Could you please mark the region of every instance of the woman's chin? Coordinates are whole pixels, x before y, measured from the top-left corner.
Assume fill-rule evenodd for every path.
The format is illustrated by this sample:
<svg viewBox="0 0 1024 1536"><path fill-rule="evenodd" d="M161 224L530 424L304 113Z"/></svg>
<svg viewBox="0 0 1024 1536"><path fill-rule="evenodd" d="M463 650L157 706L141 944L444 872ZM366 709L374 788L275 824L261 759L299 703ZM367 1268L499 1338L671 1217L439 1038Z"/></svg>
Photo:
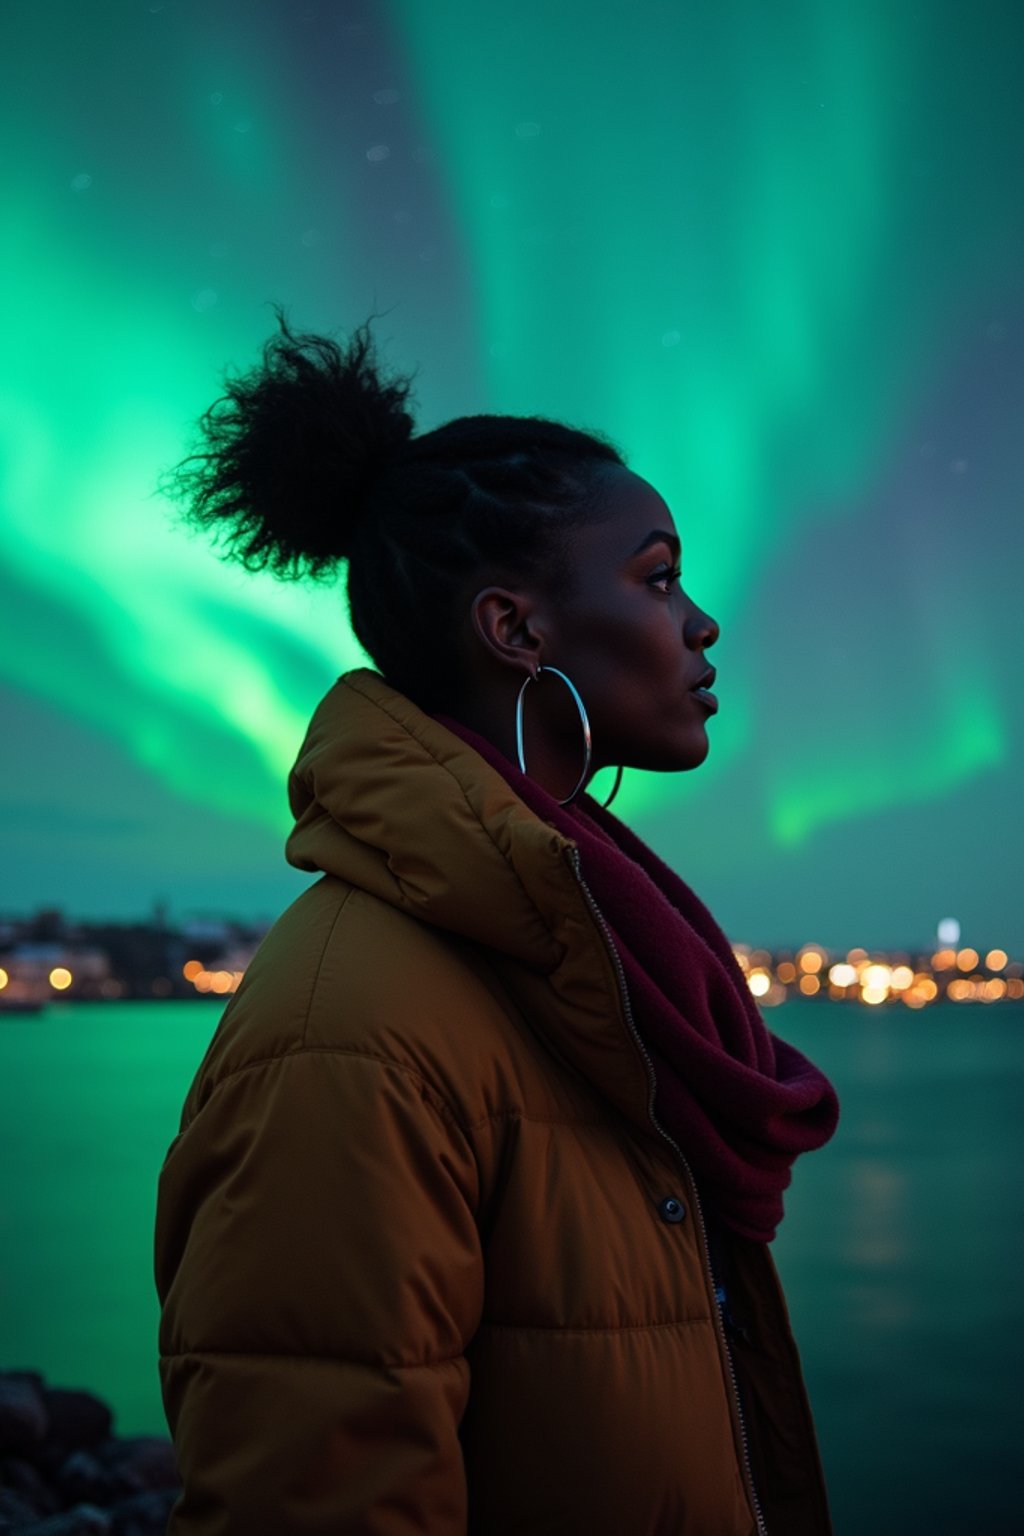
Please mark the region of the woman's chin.
<svg viewBox="0 0 1024 1536"><path fill-rule="evenodd" d="M702 727L695 731L691 728L671 743L643 753L635 753L624 761L624 767L663 773L686 772L702 765L710 752L710 742L708 734Z"/></svg>

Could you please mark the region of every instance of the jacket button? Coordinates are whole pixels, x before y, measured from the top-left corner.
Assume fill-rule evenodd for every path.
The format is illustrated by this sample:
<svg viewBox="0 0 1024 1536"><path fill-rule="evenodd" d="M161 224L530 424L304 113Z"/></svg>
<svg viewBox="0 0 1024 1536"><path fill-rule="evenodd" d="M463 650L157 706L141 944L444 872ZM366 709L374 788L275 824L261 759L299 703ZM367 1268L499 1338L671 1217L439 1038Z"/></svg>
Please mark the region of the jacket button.
<svg viewBox="0 0 1024 1536"><path fill-rule="evenodd" d="M678 1223L684 1220L686 1213L685 1205L678 1198L669 1196L661 1200L658 1207L659 1213L664 1221L671 1223Z"/></svg>

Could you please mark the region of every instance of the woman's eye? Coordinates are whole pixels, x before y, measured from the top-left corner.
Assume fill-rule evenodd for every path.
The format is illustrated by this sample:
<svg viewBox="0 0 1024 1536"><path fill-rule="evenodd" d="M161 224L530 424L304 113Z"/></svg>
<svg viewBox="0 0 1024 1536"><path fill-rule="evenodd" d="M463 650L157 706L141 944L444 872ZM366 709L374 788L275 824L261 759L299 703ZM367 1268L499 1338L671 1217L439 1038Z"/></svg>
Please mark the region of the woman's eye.
<svg viewBox="0 0 1024 1536"><path fill-rule="evenodd" d="M681 576L681 568L674 567L656 572L650 579L649 584L657 587L667 593L674 584L678 582Z"/></svg>

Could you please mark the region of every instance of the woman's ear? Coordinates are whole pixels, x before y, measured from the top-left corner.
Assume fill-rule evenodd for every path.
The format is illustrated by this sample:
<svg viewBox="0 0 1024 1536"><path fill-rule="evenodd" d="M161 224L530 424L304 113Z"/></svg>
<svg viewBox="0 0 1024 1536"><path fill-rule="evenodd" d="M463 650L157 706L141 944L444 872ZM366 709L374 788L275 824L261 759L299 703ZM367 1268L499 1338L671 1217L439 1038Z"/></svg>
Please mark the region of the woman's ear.
<svg viewBox="0 0 1024 1536"><path fill-rule="evenodd" d="M505 588L488 587L478 592L471 605L471 619L474 632L489 653L502 663L533 676L542 662L543 639L534 626L535 606L530 598Z"/></svg>

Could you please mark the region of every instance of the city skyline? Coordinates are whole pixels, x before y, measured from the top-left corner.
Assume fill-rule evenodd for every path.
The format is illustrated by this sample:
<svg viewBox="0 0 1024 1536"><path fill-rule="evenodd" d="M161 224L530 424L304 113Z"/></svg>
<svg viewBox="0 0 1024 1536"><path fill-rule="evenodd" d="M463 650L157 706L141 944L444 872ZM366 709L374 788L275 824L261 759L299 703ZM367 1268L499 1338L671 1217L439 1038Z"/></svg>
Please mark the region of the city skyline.
<svg viewBox="0 0 1024 1536"><path fill-rule="evenodd" d="M176 925L159 906L150 921L124 925L67 920L58 910L43 911L22 919L0 917L0 1013L40 1008L53 1001L102 1002L226 997L238 989L267 927L209 916ZM940 1001L994 1003L1024 1000L1024 960L996 946L983 951L962 943L957 921L948 917L938 927L938 949L928 952L855 948L837 952L812 941L776 949L733 942L733 953L755 999L769 1009L793 998L863 1003L874 1007L898 1002L916 1010Z"/></svg>

